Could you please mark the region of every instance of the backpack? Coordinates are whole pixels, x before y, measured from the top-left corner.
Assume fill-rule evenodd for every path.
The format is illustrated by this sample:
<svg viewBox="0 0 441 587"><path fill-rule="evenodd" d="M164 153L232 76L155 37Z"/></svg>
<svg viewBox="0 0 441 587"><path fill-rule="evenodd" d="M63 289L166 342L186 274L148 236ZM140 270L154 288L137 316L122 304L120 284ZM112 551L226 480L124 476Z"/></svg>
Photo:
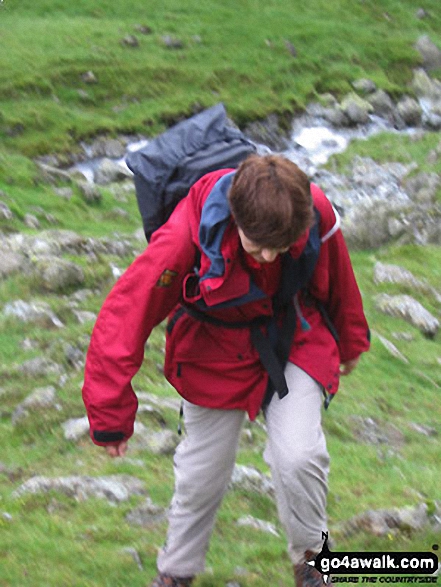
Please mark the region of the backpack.
<svg viewBox="0 0 441 587"><path fill-rule="evenodd" d="M142 148L127 155L126 164L133 173L138 206L142 219L147 242L155 230L166 222L179 201L186 196L191 186L206 173L224 168L235 168L250 154L256 152L256 146L244 137L241 131L228 124L226 111L221 102L173 126Z"/></svg>

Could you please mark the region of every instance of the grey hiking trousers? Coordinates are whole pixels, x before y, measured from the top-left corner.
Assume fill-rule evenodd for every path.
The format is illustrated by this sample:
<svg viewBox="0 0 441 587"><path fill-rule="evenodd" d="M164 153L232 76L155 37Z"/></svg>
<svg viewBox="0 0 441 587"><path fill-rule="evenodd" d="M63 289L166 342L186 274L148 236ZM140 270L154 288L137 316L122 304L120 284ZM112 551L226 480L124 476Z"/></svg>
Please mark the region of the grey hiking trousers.
<svg viewBox="0 0 441 587"><path fill-rule="evenodd" d="M271 469L276 496L278 513L287 535L289 555L293 563L302 562L305 550L320 551L322 546L322 532L327 530L326 509L327 481L329 469L329 457L321 424L321 408L323 397L320 385L298 367L288 362L285 374L290 394L281 400L275 395L265 413L268 437L264 457ZM160 572L180 577L194 576L204 570L205 558L217 511L231 478L245 412L238 410L218 410L200 407L184 401L184 416L186 436L177 448L175 456L175 490L168 516L169 525L166 544L159 554L157 564Z"/></svg>

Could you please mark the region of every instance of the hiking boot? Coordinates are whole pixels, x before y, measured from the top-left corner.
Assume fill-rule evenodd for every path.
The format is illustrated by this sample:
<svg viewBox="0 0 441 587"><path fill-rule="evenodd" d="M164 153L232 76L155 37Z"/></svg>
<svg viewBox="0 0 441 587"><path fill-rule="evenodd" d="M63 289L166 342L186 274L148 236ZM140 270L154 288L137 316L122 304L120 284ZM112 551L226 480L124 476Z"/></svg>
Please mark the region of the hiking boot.
<svg viewBox="0 0 441 587"><path fill-rule="evenodd" d="M159 573L151 585L151 587L190 587L193 581L194 577L190 577L182 578L174 577L167 574Z"/></svg>
<svg viewBox="0 0 441 587"><path fill-rule="evenodd" d="M305 562L293 566L296 587L324 587L323 574L314 567L307 564L307 561L312 561L317 554L310 551L305 551ZM333 587L333 585L330 581L327 585L329 587Z"/></svg>

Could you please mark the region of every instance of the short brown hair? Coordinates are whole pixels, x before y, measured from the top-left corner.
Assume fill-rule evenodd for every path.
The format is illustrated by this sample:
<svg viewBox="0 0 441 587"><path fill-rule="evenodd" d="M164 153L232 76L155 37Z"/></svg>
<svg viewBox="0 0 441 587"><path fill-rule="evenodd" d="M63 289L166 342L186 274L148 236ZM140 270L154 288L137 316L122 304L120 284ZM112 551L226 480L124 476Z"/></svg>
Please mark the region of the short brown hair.
<svg viewBox="0 0 441 587"><path fill-rule="evenodd" d="M293 162L280 155L267 155L261 156L253 154L243 161L235 174L228 196L233 217L238 226L249 240L261 246L272 249L287 248L297 240L304 231L312 225L314 218L310 183L305 173Z"/></svg>

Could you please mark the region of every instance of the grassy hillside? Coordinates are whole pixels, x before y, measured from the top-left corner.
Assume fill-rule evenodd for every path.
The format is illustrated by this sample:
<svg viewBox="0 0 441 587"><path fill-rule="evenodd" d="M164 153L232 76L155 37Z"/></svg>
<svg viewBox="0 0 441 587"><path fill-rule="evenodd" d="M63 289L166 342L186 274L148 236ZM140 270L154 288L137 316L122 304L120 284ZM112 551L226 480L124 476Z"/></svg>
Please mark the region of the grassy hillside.
<svg viewBox="0 0 441 587"><path fill-rule="evenodd" d="M395 96L405 92L419 58L412 45L424 33L441 47L441 16L438 0L402 1L243 0L216 2L164 0L113 2L102 0L79 0L70 3L57 0L5 0L0 5L0 198L13 211L13 220L0 219L0 231L39 235L24 222L29 212L37 216L41 229L70 229L87 238L129 239L141 225L133 193L121 200L109 188L103 188L101 202L86 203L75 185L69 202L55 195L53 186L44 182L32 158L37 155L76 150L79 141L96 135L138 132L151 136L176 119L221 100L239 124L274 112L291 114L322 93L346 94L355 78L368 77ZM126 473L142 479L154 503L166 507L172 494L172 459L132 446L127 459L113 461L86 438L74 442L64 439L62 422L85 415L81 399L82 371L71 366L66 356L69 345L85 351L93 323L78 324L68 303L74 289L50 294L24 272L0 281L0 309L14 299L45 301L62 318L66 328L49 330L0 316L0 587L144 587L154 575L156 553L165 536L165 523L159 522L146 529L129 525L124 516L144 500L136 496L116 507L96 498L80 502L56 492L13 499L12 492L31 476L103 475ZM336 529L336 550L426 551L441 540L435 530L411 531L379 538L367 532L349 536L337 533L339 523L365 510L426 503L432 512L435 500L441 500L439 459L441 452L441 341L425 339L418 330L398 319L383 316L374 308L375 293L413 293L396 286L374 286L372 276L376 260L402 265L441 292L441 248L408 246L351 253L372 331L394 341L409 362L393 358L374 335L371 353L365 355L357 371L344 381L324 420L332 462L329 502L330 527ZM224 587L227 581L237 581L241 587L288 586L293 581L274 504L268 497L234 489L223 503L207 560L212 570L198 580L197 587ZM429 151L440 141L434 133L421 141L379 137L355 145L332 165L340 170L355 153L385 160L416 161L424 171ZM82 266L91 295L79 304L82 311L97 312L114 281L111 266L126 267L135 253L119 257L105 252L87 258L64 254ZM159 371L163 360L163 326L153 333L143 367L134 382L136 391L175 397ZM54 385L60 409L34 412L16 427L10 419L16 407L37 387ZM237 461L267 471L261 454L266 437L259 424L248 426ZM68 378L53 374L27 377L15 367L40 355L61 364ZM360 419L372 418L381 433L394 433L396 441L371 443L360 440ZM275 523L281 537L235 526L237 519L247 514ZM439 319L440 305L432 295L414 294ZM142 413L138 419L153 431L162 428L154 414ZM167 426L176 430L179 414L167 408L162 412ZM141 557L142 571L126 548L135 549ZM405 332L412 340L393 340L394 332ZM420 20L414 14L423 7L429 16ZM166 35L183 46L170 49ZM140 250L143 243L133 240L133 251ZM433 431L427 437L413 426ZM126 38L134 34L139 46Z"/></svg>
<svg viewBox="0 0 441 587"><path fill-rule="evenodd" d="M428 33L435 42L440 41L441 17L436 0L426 0L423 7L431 17L420 19L416 17L417 5L412 1L353 2L346 0L335 2L290 0L202 2L190 0L184 3L173 0L141 2L132 0L122 3L99 1L66 3L52 0L14 2L5 0L0 7L0 35L4 50L0 56L0 132L5 146L32 154L70 147L79 139L100 132L156 130L178 116L191 113L192 109L224 100L231 115L240 123L273 112L291 112L302 107L319 92L347 92L353 79L370 76L379 86L398 96L403 91L419 58L413 46L418 36ZM167 36L181 44L178 48L170 48L163 39ZM138 46L127 45L124 40L129 34L137 38ZM97 83L85 83L83 75L92 71Z"/></svg>

